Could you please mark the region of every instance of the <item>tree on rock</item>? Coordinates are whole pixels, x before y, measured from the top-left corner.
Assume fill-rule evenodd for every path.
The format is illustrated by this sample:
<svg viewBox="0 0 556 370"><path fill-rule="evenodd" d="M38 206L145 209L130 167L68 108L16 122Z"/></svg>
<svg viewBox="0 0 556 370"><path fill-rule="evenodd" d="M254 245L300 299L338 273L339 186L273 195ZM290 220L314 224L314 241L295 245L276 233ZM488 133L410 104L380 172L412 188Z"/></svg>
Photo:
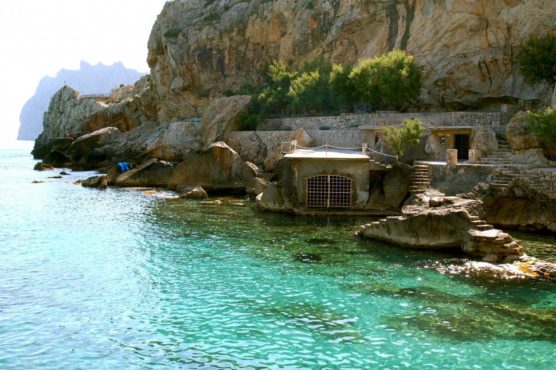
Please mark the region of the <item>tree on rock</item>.
<svg viewBox="0 0 556 370"><path fill-rule="evenodd" d="M420 139L424 131L424 127L419 119L415 119L411 120L405 120L402 127L391 126L385 127L383 132L384 136L384 141L394 152L399 159L405 152L408 147L416 146L420 141Z"/></svg>
<svg viewBox="0 0 556 370"><path fill-rule="evenodd" d="M415 63L413 56L401 50L396 50L387 54L371 59L367 59L360 62L352 71L349 76L357 95L363 103L371 104L375 108L381 108L398 109L418 97L421 86L421 71Z"/></svg>
<svg viewBox="0 0 556 370"><path fill-rule="evenodd" d="M546 35L539 37L534 37L528 40L522 47L518 55L518 64L523 75L532 83L548 83L554 86L551 102L552 107L556 108L556 35Z"/></svg>

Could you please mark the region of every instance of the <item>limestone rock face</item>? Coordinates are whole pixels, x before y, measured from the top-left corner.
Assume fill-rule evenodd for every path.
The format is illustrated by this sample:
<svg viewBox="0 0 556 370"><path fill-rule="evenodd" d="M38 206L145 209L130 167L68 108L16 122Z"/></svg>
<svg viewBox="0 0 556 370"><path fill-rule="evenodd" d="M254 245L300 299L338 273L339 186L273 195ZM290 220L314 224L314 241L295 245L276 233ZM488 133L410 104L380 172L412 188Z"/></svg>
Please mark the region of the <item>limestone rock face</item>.
<svg viewBox="0 0 556 370"><path fill-rule="evenodd" d="M220 141L227 141L230 132L237 129L236 116L244 109L251 99L251 96L233 96L216 99L206 109L201 121L200 131L203 145L206 148L215 142Z"/></svg>
<svg viewBox="0 0 556 370"><path fill-rule="evenodd" d="M193 154L188 157L177 166L169 182L169 187L174 188L180 185L198 185L208 190L244 190L258 174L256 166L242 160L240 156L224 142L218 142L213 144L207 149L196 154Z"/></svg>
<svg viewBox="0 0 556 370"><path fill-rule="evenodd" d="M181 117L201 114L211 98L219 96L226 90L237 90L245 83L259 82L261 68L271 60L291 61L296 68L320 56L330 61L355 64L361 58L372 57L399 48L412 53L423 70L424 86L421 97L425 102L472 106L487 102L506 101L510 98L528 99L545 98L550 94L550 86L527 86L516 68L515 51L529 36L548 33L556 29L556 2L549 0L503 0L441 1L423 0L383 1L329 0L314 2L286 0L268 1L253 1L225 0L221 1L182 0L167 2L153 27L148 44L148 60L156 94L161 103L158 107L159 120L166 121Z"/></svg>

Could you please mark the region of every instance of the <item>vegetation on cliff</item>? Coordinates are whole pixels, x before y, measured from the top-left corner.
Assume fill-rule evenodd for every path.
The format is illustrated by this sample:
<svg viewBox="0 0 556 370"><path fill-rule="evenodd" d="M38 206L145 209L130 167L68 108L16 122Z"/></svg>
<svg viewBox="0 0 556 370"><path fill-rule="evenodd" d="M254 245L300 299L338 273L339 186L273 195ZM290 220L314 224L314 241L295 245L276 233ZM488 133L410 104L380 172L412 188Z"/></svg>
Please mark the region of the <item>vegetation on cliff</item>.
<svg viewBox="0 0 556 370"><path fill-rule="evenodd" d="M522 47L518 55L518 59L520 70L527 79L533 83L545 82L553 84L556 83L556 36L552 35L546 35L536 38L530 38Z"/></svg>
<svg viewBox="0 0 556 370"><path fill-rule="evenodd" d="M547 108L546 110L537 112L529 112L528 118L531 129L534 134L538 136L541 141L548 145L556 145L556 112L551 108Z"/></svg>
<svg viewBox="0 0 556 370"><path fill-rule="evenodd" d="M250 92L254 96L247 110L237 118L241 128L247 130L256 128L257 124L269 116L276 115L352 112L356 105L365 106L367 110L386 109L402 109L418 96L421 86L421 73L412 56L403 51L397 50L385 55L360 61L353 69L350 65L332 64L322 59L307 63L298 71L292 71L284 62L274 61L265 68L263 83L259 86L244 86L238 93Z"/></svg>

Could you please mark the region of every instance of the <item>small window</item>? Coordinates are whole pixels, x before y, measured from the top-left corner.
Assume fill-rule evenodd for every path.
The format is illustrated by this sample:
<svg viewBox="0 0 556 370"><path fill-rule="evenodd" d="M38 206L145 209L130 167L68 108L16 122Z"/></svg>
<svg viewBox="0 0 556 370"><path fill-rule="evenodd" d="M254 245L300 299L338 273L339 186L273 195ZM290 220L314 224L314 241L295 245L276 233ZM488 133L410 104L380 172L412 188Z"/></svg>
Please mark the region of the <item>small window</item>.
<svg viewBox="0 0 556 370"><path fill-rule="evenodd" d="M320 175L307 178L306 183L306 206L309 208L351 208L352 188L352 180L349 178L344 176L330 175Z"/></svg>

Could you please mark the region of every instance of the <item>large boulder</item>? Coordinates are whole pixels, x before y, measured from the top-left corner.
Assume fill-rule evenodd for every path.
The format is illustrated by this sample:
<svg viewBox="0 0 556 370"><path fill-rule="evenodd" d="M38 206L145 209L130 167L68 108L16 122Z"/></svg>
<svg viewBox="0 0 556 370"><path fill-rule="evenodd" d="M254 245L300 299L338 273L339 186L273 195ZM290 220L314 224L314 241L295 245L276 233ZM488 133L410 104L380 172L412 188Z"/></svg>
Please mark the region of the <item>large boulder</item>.
<svg viewBox="0 0 556 370"><path fill-rule="evenodd" d="M149 122L141 125L127 132L123 133L118 141L102 147L95 151L106 157L112 158L116 161L121 161L125 160L130 162L143 161L154 158L174 162L179 162L189 153L198 151L200 148L200 142L198 138L198 125L191 122L175 122L158 124L154 122Z"/></svg>
<svg viewBox="0 0 556 370"><path fill-rule="evenodd" d="M291 201L292 198L287 188L278 184L270 184L266 186L263 192L257 195L256 200L258 207L265 210L276 212L291 212L295 209Z"/></svg>
<svg viewBox="0 0 556 370"><path fill-rule="evenodd" d="M85 187L98 188L102 189L106 189L108 185L106 175L101 175L97 176L93 176L81 182L81 185Z"/></svg>
<svg viewBox="0 0 556 370"><path fill-rule="evenodd" d="M174 169L173 165L168 162L155 159L151 159L137 167L123 173L118 176L115 180L115 185L122 187L166 187Z"/></svg>
<svg viewBox="0 0 556 370"><path fill-rule="evenodd" d="M513 151L518 152L531 149L538 149L542 147L541 142L536 135L531 132L528 120L528 113L523 111L515 113L506 127L506 136Z"/></svg>
<svg viewBox="0 0 556 370"><path fill-rule="evenodd" d="M207 149L195 154L192 154L177 166L169 182L170 187L175 188L180 185L197 185L201 186L209 191L228 190L244 190L252 181L253 177L258 176L258 170L256 166L243 160L236 152L223 142L218 142L209 146Z"/></svg>
<svg viewBox="0 0 556 370"><path fill-rule="evenodd" d="M251 101L251 96L246 95L244 96L234 96L215 99L206 109L201 121L200 131L204 148L206 148L215 142L227 140L231 131L238 130L237 116L247 105Z"/></svg>
<svg viewBox="0 0 556 370"><path fill-rule="evenodd" d="M114 143L120 138L121 134L120 130L114 127L107 127L81 136L74 141L67 151L67 154L72 157L75 161L79 161L82 158L90 154L95 148Z"/></svg>

